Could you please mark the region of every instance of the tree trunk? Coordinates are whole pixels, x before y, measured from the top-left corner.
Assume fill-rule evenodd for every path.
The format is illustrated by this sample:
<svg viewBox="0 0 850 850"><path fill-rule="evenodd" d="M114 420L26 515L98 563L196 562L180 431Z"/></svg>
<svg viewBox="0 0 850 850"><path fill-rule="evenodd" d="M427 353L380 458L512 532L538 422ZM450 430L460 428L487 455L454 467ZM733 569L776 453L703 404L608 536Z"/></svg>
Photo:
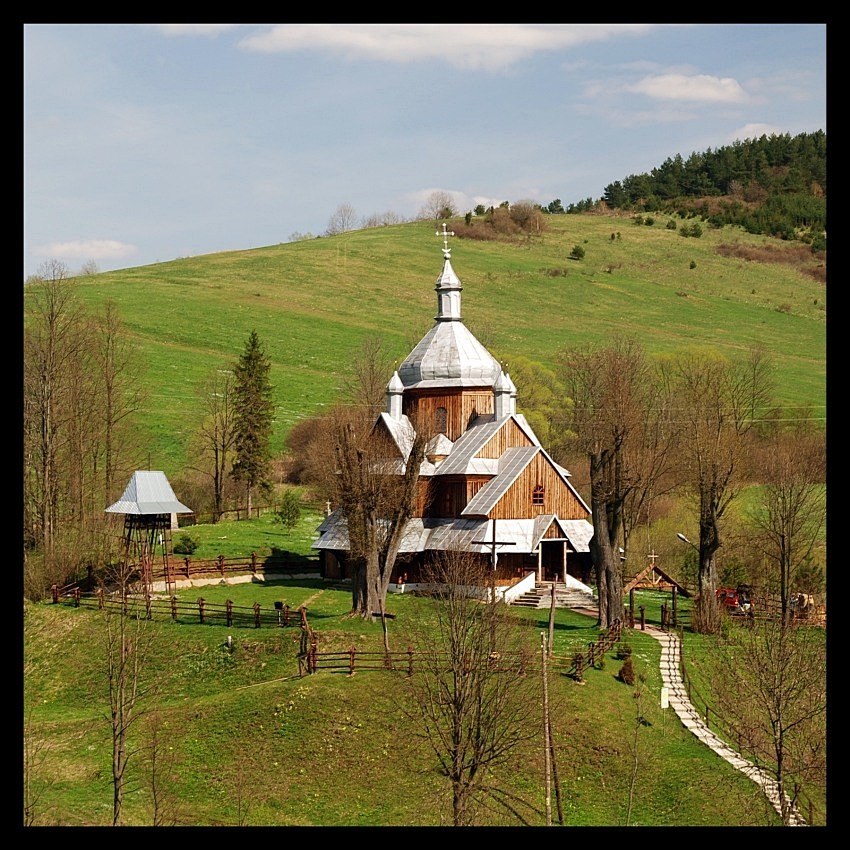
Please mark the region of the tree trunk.
<svg viewBox="0 0 850 850"><path fill-rule="evenodd" d="M715 517L707 516L700 520L700 530L698 588L699 593L696 602L696 618L695 627L697 631L708 634L716 633L720 627L720 614L716 597L717 581L714 555L720 546L720 541Z"/></svg>

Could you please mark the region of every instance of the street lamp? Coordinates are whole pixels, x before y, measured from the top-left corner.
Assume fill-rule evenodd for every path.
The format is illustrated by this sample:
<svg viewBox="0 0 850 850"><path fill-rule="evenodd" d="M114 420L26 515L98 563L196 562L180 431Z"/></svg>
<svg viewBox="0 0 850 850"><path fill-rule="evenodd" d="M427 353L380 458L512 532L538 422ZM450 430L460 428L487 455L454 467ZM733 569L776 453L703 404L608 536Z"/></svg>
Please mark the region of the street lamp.
<svg viewBox="0 0 850 850"><path fill-rule="evenodd" d="M685 535L681 533L677 533L676 535L678 539L689 545L695 549L695 550L699 551L697 546L690 541Z"/></svg>

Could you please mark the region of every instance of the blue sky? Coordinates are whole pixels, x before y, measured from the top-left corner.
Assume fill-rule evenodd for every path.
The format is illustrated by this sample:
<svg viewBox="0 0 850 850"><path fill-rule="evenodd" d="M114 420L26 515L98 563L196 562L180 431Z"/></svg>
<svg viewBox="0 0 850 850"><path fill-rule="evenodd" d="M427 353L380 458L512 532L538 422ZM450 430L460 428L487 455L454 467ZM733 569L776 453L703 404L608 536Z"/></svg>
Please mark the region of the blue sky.
<svg viewBox="0 0 850 850"><path fill-rule="evenodd" d="M271 25L29 24L24 29L24 275L34 274L47 259L64 261L73 273L92 260L101 272L227 250L252 248L289 241L297 234L322 235L339 204L350 204L359 219L389 211L404 218L416 217L433 191L450 192L460 211L503 201L570 202L601 197L608 183L660 166L664 159L767 134L826 131L826 24L285 24Z"/></svg>

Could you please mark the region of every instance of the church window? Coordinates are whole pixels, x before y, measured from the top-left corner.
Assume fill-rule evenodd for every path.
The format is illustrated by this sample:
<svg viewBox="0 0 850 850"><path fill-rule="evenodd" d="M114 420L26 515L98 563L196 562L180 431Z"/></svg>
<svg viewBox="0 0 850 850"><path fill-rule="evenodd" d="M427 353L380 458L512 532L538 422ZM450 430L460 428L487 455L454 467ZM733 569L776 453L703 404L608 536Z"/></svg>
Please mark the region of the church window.
<svg viewBox="0 0 850 850"><path fill-rule="evenodd" d="M447 431L447 409L444 407L437 407L435 413L436 420L435 424L437 433L445 434Z"/></svg>
<svg viewBox="0 0 850 850"><path fill-rule="evenodd" d="M532 499L532 505L539 506L543 506L545 499L545 489L542 484L538 484L533 488Z"/></svg>

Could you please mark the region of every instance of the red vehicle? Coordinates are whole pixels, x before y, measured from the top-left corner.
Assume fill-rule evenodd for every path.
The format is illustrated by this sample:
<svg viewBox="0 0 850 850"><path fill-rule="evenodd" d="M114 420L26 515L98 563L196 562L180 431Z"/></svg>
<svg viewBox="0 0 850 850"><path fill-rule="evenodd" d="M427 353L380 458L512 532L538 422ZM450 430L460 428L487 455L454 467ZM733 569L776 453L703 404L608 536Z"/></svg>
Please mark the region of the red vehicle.
<svg viewBox="0 0 850 850"><path fill-rule="evenodd" d="M753 612L751 597L751 588L747 585L739 585L736 589L726 588L718 588L716 591L716 596L719 603L730 613L737 616L751 616Z"/></svg>

